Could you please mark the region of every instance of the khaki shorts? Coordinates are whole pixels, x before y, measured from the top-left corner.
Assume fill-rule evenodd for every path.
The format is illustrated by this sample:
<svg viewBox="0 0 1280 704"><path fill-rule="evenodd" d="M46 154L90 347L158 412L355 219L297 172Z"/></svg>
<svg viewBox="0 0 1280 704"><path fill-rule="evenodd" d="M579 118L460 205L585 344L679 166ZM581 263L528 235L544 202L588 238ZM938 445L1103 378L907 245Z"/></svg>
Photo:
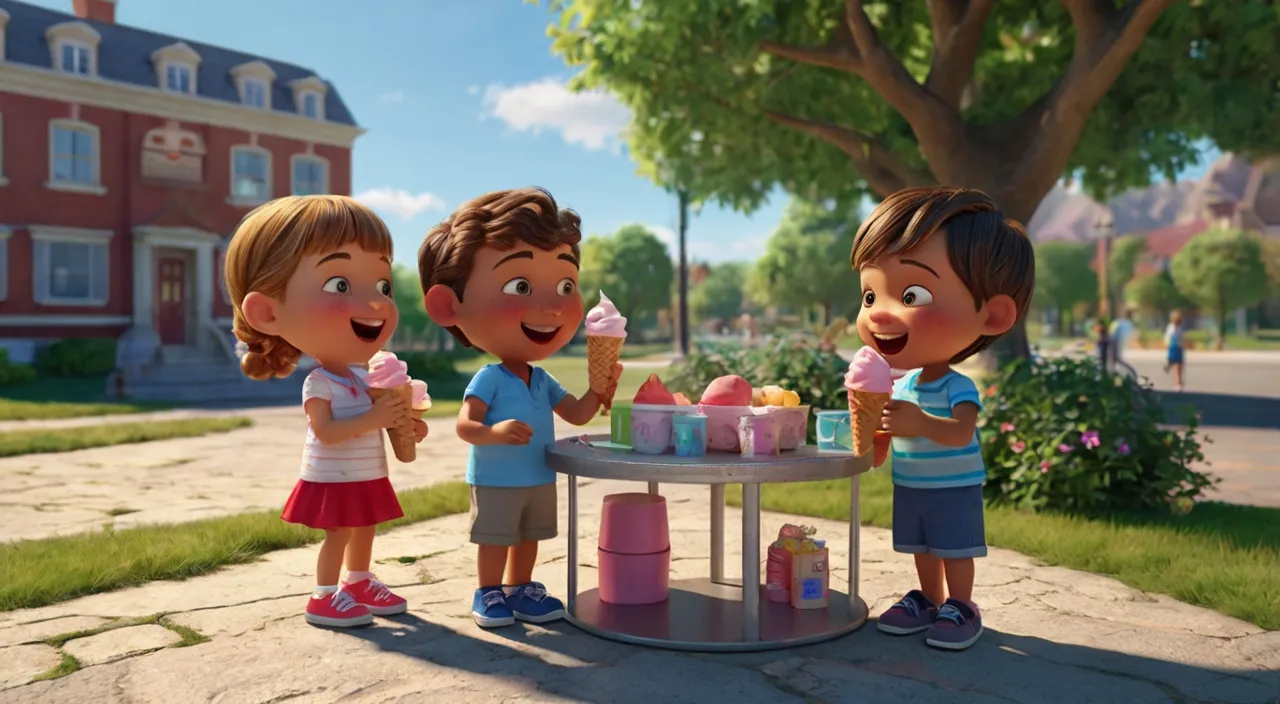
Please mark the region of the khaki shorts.
<svg viewBox="0 0 1280 704"><path fill-rule="evenodd" d="M470 542L478 544L511 546L526 541L540 541L555 538L558 532L558 509L556 483L528 487L503 487L471 486L471 509Z"/></svg>

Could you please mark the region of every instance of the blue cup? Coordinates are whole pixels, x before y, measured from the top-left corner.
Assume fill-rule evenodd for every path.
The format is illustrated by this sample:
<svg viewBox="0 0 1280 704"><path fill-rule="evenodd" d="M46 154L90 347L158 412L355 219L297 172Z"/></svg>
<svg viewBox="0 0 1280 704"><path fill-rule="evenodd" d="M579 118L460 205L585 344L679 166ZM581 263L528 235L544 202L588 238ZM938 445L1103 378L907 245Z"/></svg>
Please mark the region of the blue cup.
<svg viewBox="0 0 1280 704"><path fill-rule="evenodd" d="M817 420L816 434L818 448L822 450L851 452L853 447L852 436L852 430L849 411L845 410L824 410L816 412Z"/></svg>
<svg viewBox="0 0 1280 704"><path fill-rule="evenodd" d="M707 416L700 414L677 414L672 418L675 452L677 456L693 457L705 455L707 446Z"/></svg>

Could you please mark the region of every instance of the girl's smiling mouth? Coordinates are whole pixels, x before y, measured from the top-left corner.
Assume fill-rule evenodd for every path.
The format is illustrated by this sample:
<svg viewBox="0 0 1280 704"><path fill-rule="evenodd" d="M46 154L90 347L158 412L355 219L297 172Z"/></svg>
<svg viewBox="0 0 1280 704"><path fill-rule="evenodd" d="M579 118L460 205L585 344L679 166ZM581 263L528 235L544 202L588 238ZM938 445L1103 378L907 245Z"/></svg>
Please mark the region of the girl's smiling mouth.
<svg viewBox="0 0 1280 704"><path fill-rule="evenodd" d="M351 318L351 326L357 338L365 342L375 342L380 336L386 321L374 319L363 319Z"/></svg>
<svg viewBox="0 0 1280 704"><path fill-rule="evenodd" d="M872 333L875 346L881 354L889 356L896 355L904 350L908 340L908 333L892 334Z"/></svg>

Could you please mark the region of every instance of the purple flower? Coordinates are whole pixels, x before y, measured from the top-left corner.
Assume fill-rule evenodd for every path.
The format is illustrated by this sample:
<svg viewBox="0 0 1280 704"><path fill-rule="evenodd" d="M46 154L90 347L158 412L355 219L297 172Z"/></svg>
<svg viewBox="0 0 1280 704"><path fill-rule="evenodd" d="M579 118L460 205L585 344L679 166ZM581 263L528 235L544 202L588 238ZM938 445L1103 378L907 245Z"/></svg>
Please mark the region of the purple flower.
<svg viewBox="0 0 1280 704"><path fill-rule="evenodd" d="M1081 435L1081 443L1087 448L1097 448L1101 445L1099 434L1097 431L1084 431Z"/></svg>
<svg viewBox="0 0 1280 704"><path fill-rule="evenodd" d="M1059 452L1063 453L1067 453L1071 452L1073 448L1069 445L1065 443L1061 443L1057 448Z"/></svg>
<svg viewBox="0 0 1280 704"><path fill-rule="evenodd" d="M1040 467L1042 474L1046 474L1050 471L1051 463L1047 460L1040 462Z"/></svg>
<svg viewBox="0 0 1280 704"><path fill-rule="evenodd" d="M1019 454L1025 451L1026 447L1025 443L1022 441L1015 441L1010 444L1010 448L1015 454Z"/></svg>
<svg viewBox="0 0 1280 704"><path fill-rule="evenodd" d="M1011 423L1005 422L1000 425L1000 430L1002 433L1006 433L1014 431L1016 427Z"/></svg>
<svg viewBox="0 0 1280 704"><path fill-rule="evenodd" d="M1126 456L1130 453L1130 449L1128 445L1122 442L1118 448L1119 453Z"/></svg>

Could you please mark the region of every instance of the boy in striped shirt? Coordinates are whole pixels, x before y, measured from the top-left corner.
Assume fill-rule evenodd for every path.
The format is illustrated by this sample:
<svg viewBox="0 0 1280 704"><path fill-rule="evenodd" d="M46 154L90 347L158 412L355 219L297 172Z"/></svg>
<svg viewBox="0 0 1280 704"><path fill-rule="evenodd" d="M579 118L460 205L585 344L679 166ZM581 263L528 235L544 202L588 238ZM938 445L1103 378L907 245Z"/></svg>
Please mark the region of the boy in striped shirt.
<svg viewBox="0 0 1280 704"><path fill-rule="evenodd" d="M927 645L959 651L975 643L982 634L981 614L973 600L974 558L986 556L982 489L986 474L976 428L981 401L974 383L951 367L990 346L1025 314L1034 289L1034 255L1022 225L1003 216L989 196L975 190L941 187L905 189L886 198L859 228L850 258L861 279L862 307L856 324L862 341L878 350L895 369L911 370L895 383L892 398L883 411L882 427L888 434L877 438L876 466L891 452L894 489L893 536L895 551L913 554L921 588L912 590L880 617L879 631L900 635L927 631Z"/></svg>

